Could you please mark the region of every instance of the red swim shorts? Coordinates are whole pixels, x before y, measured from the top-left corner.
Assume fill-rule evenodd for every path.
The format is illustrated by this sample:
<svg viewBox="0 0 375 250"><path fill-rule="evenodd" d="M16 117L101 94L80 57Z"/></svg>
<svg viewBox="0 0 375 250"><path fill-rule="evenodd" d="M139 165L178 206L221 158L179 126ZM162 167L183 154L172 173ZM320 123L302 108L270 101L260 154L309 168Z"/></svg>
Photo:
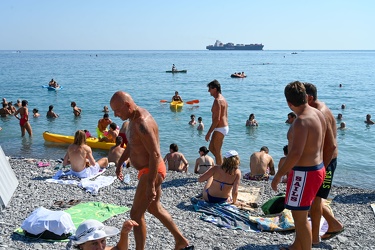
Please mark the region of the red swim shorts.
<svg viewBox="0 0 375 250"><path fill-rule="evenodd" d="M309 210L312 203L325 177L325 168L323 163L315 166L297 166L292 169L289 174L286 192L285 204L285 208L292 210Z"/></svg>
<svg viewBox="0 0 375 250"><path fill-rule="evenodd" d="M166 167L164 161L160 161L158 167L157 171L161 176L163 180L165 179L166 175ZM138 179L140 179L142 175L150 173L149 172L149 168L144 168L140 170L139 169L138 175Z"/></svg>

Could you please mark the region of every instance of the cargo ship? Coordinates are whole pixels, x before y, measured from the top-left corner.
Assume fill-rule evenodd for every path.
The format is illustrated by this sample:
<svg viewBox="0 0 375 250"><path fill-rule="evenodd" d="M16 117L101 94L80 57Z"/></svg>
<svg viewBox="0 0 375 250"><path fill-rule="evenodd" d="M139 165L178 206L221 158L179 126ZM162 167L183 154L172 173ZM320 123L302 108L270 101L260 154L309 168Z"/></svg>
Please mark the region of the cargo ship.
<svg viewBox="0 0 375 250"><path fill-rule="evenodd" d="M211 50L262 50L264 46L263 44L239 44L229 43L223 44L221 41L217 40L216 40L215 44L206 46L206 49Z"/></svg>

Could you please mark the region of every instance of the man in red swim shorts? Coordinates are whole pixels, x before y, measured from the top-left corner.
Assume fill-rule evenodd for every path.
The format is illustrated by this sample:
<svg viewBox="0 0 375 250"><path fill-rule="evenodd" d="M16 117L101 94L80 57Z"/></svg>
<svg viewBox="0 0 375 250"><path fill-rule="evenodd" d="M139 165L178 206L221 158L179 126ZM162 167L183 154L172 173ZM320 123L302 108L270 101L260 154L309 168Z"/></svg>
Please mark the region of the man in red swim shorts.
<svg viewBox="0 0 375 250"><path fill-rule="evenodd" d="M333 133L327 133L327 125L324 115L318 110L308 105L306 90L302 82L296 81L286 85L284 92L288 105L292 111L296 113L297 117L291 125L287 134L288 144L288 154L284 162L276 174L271 184L272 189L277 191L277 187L284 175L289 171L285 204L288 209L292 210L292 214L295 224L296 237L294 242L285 249L311 249L312 243L312 235L311 228L308 222L308 211L316 195L319 188L323 182L325 174L325 168L323 162L323 145L332 156L335 146Z"/></svg>
<svg viewBox="0 0 375 250"><path fill-rule="evenodd" d="M117 163L116 173L119 179L123 180L122 165L129 157L132 165L139 171L139 181L130 213L130 217L140 225L134 228L134 234L136 245L136 249L144 249L146 236L146 225L144 217L146 210L152 214L161 221L166 228L171 232L175 240L175 249L193 249L189 244L188 240L184 237L177 227L168 211L164 208L160 202L161 192L161 185L165 177L166 172L164 163L160 153L160 143L157 123L146 109L137 106L129 94L122 91L117 91L111 98L110 104L115 116L120 118L124 121L129 119L129 124L127 130L128 145Z"/></svg>

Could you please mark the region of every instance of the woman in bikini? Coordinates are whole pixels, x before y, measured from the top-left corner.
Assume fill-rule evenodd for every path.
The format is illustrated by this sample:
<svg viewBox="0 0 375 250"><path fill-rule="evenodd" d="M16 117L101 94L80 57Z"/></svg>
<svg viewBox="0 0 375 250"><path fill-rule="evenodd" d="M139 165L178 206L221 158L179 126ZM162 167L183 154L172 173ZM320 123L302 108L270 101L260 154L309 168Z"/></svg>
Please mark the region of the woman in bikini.
<svg viewBox="0 0 375 250"><path fill-rule="evenodd" d="M220 167L217 165L211 168L199 177L198 181L201 182L207 181L203 191L203 198L206 202L213 203L220 203L227 202L232 194L232 199L231 203L235 204L237 202L238 188L240 183L241 177L241 172L239 168L240 160L238 154L235 150L230 150L224 154L223 163Z"/></svg>
<svg viewBox="0 0 375 250"><path fill-rule="evenodd" d="M205 146L201 146L199 150L200 157L197 158L196 161L194 172L194 173L198 174L202 174L215 165L214 162L213 158L207 155L209 151Z"/></svg>
<svg viewBox="0 0 375 250"><path fill-rule="evenodd" d="M14 115L20 122L21 133L22 137L25 135L25 131L27 131L30 137L32 136L32 129L28 118L29 114L27 106L28 105L28 101L26 100L22 100L21 108L18 109L14 114ZM20 114L20 118L16 115Z"/></svg>

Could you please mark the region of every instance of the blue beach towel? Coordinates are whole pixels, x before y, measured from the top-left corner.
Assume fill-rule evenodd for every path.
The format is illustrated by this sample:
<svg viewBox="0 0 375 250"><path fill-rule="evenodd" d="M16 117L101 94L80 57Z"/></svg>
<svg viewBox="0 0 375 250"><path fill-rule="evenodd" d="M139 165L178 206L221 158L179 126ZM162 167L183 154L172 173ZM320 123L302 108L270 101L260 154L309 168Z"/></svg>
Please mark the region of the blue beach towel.
<svg viewBox="0 0 375 250"><path fill-rule="evenodd" d="M205 202L205 201L194 197L190 199L192 203L196 212L202 213L200 219L214 224L218 226L218 227L222 227L230 229L238 229L246 231L254 232L259 231L254 223L249 220L249 216L248 212L242 211L235 206L225 203L217 204Z"/></svg>

